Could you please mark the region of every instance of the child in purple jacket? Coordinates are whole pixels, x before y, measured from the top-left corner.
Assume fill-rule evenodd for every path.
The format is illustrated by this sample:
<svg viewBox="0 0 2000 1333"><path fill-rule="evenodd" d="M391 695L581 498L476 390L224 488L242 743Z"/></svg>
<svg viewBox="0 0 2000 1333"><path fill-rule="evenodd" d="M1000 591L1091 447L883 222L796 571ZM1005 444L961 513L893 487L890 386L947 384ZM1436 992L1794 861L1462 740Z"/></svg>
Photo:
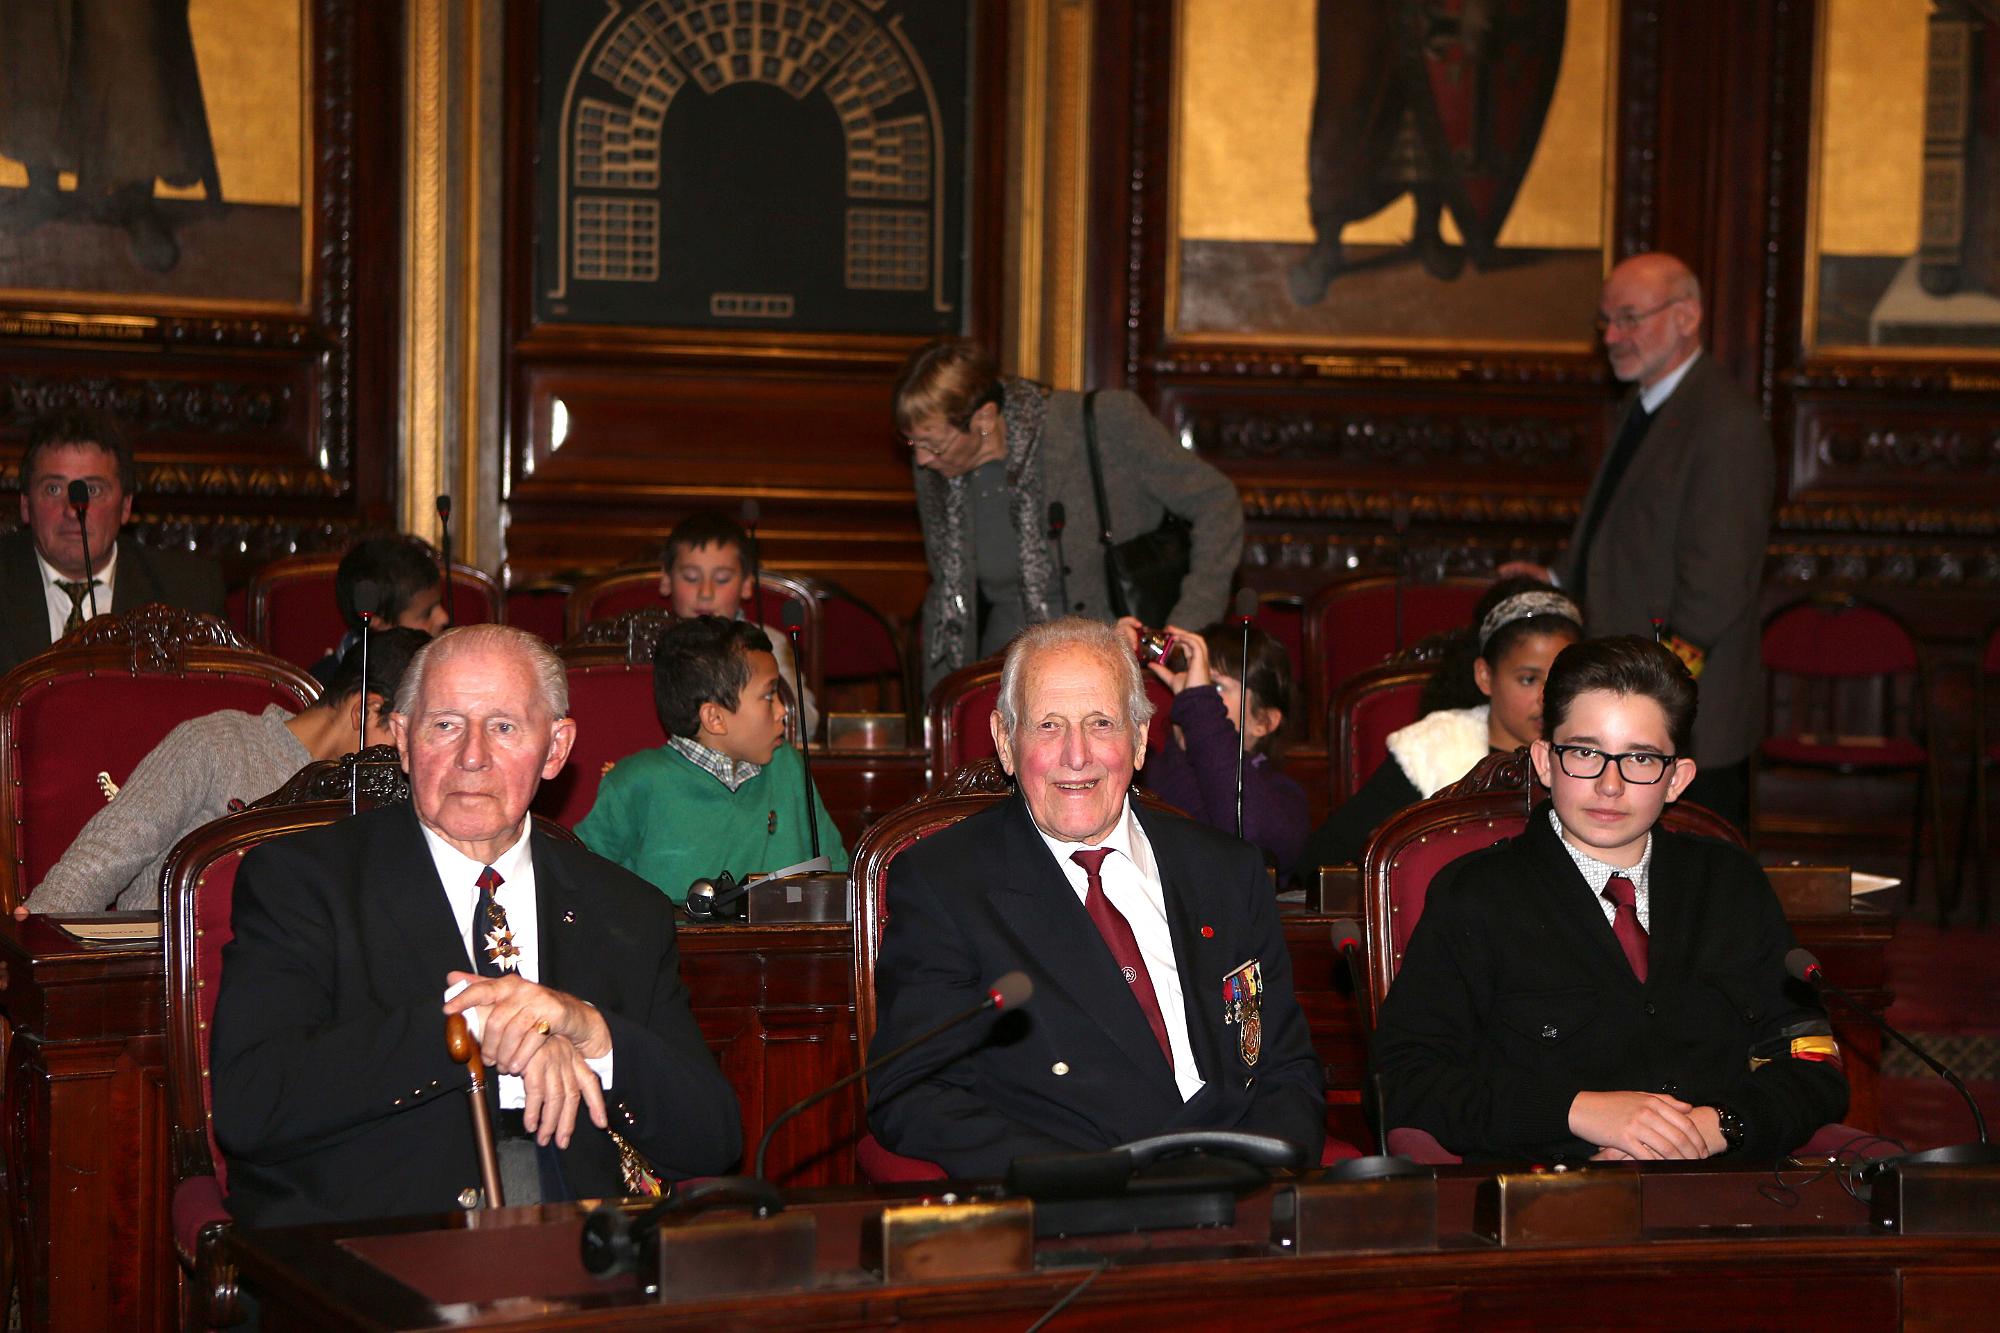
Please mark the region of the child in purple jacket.
<svg viewBox="0 0 2000 1333"><path fill-rule="evenodd" d="M1153 793L1199 821L1230 832L1236 831L1236 782L1239 724L1246 712L1242 837L1260 848L1277 867L1281 884L1289 875L1311 828L1305 791L1280 769L1272 753L1291 695L1290 663L1284 647L1262 629L1250 629L1248 666L1243 662L1241 626L1219 622L1197 633L1168 625L1182 656L1172 659L1181 669L1150 662L1149 669L1174 691L1171 734L1162 748L1152 753L1138 777ZM1117 624L1136 652L1142 625L1128 616ZM1242 706L1246 683L1249 707Z"/></svg>

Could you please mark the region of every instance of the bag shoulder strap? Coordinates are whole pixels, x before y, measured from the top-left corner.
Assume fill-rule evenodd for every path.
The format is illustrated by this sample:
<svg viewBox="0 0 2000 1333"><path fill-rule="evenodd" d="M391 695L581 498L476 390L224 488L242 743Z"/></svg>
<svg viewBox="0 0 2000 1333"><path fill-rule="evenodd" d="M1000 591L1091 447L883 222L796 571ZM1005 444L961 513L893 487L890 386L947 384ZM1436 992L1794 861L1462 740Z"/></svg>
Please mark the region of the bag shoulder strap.
<svg viewBox="0 0 2000 1333"><path fill-rule="evenodd" d="M1102 477L1101 463L1098 448L1094 406L1097 390L1090 390L1084 395L1083 406L1084 435L1087 459L1091 477L1095 506L1097 511L1100 544L1108 548L1113 545L1108 505Z"/></svg>

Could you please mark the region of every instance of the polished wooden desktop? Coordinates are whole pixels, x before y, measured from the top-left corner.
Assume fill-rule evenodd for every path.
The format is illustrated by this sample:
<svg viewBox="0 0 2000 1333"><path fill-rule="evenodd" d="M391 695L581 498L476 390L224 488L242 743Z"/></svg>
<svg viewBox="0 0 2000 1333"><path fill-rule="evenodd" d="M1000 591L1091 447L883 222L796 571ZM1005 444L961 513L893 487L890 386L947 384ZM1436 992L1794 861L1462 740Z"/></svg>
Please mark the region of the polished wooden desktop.
<svg viewBox="0 0 2000 1333"><path fill-rule="evenodd" d="M167 1328L176 1324L180 1273L170 1242L164 1089L163 972L159 946L90 948L79 944L45 918L0 919L0 1003L10 1024L4 1142L10 1231L25 1328ZM843 924L683 927L683 967L697 1019L741 1101L747 1142L781 1109L857 1066L851 974L851 927ZM1355 1143L1365 1139L1358 1087L1362 1060L1355 1007L1330 939L1331 913L1293 909L1284 918L1299 997L1328 1073L1334 1130ZM771 1175L789 1188L840 1185L854 1181L852 1146L861 1113L859 1092L832 1097L783 1129L771 1148ZM1869 912L1793 919L1799 937L1850 989L1885 1006L1883 953L1895 919ZM1868 1025L1836 1015L1854 1094L1848 1122L1867 1129L1877 1126L1879 1038Z"/></svg>
<svg viewBox="0 0 2000 1333"><path fill-rule="evenodd" d="M806 1288L719 1296L647 1295L634 1275L597 1279L578 1258L583 1210L570 1205L233 1235L229 1249L268 1326L410 1330L448 1327L929 1327L1022 1329L1074 1292L1054 1328L1094 1328L1695 1329L1962 1330L1986 1325L2000 1302L2000 1235L1903 1237L1871 1229L1868 1211L1825 1170L1727 1171L1681 1165L1610 1168L1639 1174L1642 1227L1638 1240L1552 1248L1505 1246L1475 1230L1472 1205L1485 1173L1453 1167L1437 1182L1437 1245L1410 1254L1300 1253L1273 1221L1274 1188L1247 1196L1225 1228L1035 1241L1031 1270L998 1276L886 1281L867 1264L864 1236L891 1197L855 1190L805 1192L789 1205L815 1222L813 1271Z"/></svg>

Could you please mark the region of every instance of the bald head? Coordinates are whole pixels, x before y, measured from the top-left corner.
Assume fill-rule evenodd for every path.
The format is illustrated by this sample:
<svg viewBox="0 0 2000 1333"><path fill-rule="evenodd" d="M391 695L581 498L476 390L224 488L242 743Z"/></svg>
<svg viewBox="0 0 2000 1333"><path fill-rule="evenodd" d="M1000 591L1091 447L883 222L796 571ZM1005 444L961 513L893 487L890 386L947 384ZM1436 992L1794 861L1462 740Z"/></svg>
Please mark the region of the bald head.
<svg viewBox="0 0 2000 1333"><path fill-rule="evenodd" d="M1660 252L1635 255L1616 266L1605 282L1599 305L1599 319L1607 354L1616 378L1648 388L1687 361L1698 350L1702 308L1699 281L1680 259Z"/></svg>

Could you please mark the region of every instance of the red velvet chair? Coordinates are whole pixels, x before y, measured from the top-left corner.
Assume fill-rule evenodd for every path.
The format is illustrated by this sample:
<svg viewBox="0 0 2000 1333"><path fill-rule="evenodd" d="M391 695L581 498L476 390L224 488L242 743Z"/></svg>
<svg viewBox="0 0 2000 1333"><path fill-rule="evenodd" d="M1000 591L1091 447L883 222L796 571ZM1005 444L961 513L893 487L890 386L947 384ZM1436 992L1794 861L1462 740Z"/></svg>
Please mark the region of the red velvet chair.
<svg viewBox="0 0 2000 1333"><path fill-rule="evenodd" d="M567 601L574 589L574 583L556 579L539 579L522 585L509 585L505 591L506 623L533 633L553 645L562 643L567 636L566 623Z"/></svg>
<svg viewBox="0 0 2000 1333"><path fill-rule="evenodd" d="M103 779L117 785L177 724L228 707L256 714L274 702L296 713L318 698L319 685L294 665L250 648L221 619L155 604L119 615L94 618L45 653L26 661L0 680L0 908L11 910L44 876L106 799Z"/></svg>
<svg viewBox="0 0 2000 1333"><path fill-rule="evenodd" d="M637 752L667 744L654 702L653 677L650 659L637 663L578 660L565 651L572 717L577 721L576 741L564 771L541 785L532 806L535 812L570 829L589 813L605 774L615 762Z"/></svg>
<svg viewBox="0 0 2000 1333"><path fill-rule="evenodd" d="M976 762L996 755L989 722L998 699L1003 659L995 657L972 663L942 678L933 689L929 701L927 731L931 773L940 779ZM1148 730L1147 749L1159 749L1168 734L1172 693L1148 672L1145 688L1156 709Z"/></svg>
<svg viewBox="0 0 2000 1333"><path fill-rule="evenodd" d="M1428 889L1439 870L1460 857L1523 831L1533 800L1544 796L1525 750L1484 760L1463 780L1389 818L1371 839L1362 864L1368 987L1363 997L1363 1020L1371 1032L1421 914ZM1737 827L1702 807L1683 801L1667 806L1661 822L1670 829L1745 845ZM1427 1132L1407 1127L1391 1127L1387 1136L1389 1150L1425 1164L1446 1164L1460 1161ZM1874 1138L1844 1123L1824 1126L1797 1152L1803 1156L1832 1155L1851 1143ZM1864 1155L1878 1155L1883 1149L1870 1147Z"/></svg>
<svg viewBox="0 0 2000 1333"><path fill-rule="evenodd" d="M1358 575L1327 584L1309 599L1304 616L1305 702L1308 717L1322 716L1342 683L1432 634L1465 626L1491 579L1456 576L1433 582L1400 581L1390 575Z"/></svg>
<svg viewBox="0 0 2000 1333"><path fill-rule="evenodd" d="M263 650L308 669L336 648L346 631L335 597L336 572L343 552L319 552L282 558L263 567L253 576L246 595L249 639ZM496 581L481 569L453 562L446 604L454 625L504 621L504 602ZM436 558L435 550L415 538L411 540Z"/></svg>
<svg viewBox="0 0 2000 1333"><path fill-rule="evenodd" d="M1387 737L1418 719L1420 699L1435 670L1429 666L1392 663L1367 669L1341 686L1329 711L1327 733L1332 741L1330 753L1330 809L1337 809L1351 798L1388 756Z"/></svg>
<svg viewBox="0 0 2000 1333"><path fill-rule="evenodd" d="M827 685L874 684L876 711L904 710L915 695L909 665L894 626L868 603L834 585L821 585L821 611L824 631L821 670Z"/></svg>
<svg viewBox="0 0 2000 1333"><path fill-rule="evenodd" d="M1906 891L1914 902L1924 827L1929 824L1941 916L1949 913L1938 754L1928 740L1930 687L1928 667L1909 628L1894 614L1844 593L1828 591L1783 606L1765 621L1761 653L1767 676L1766 736L1757 754L1761 768L1796 767L1847 775L1906 773L1914 778L1911 836Z"/></svg>
<svg viewBox="0 0 2000 1333"><path fill-rule="evenodd" d="M853 937L855 1020L859 1056L864 1063L877 1026L874 974L883 930L888 920L887 874L895 857L922 839L1011 796L1014 785L990 755L955 772L934 791L886 815L865 831L853 849L849 897L853 907ZM857 1165L864 1179L876 1183L943 1179L946 1173L934 1163L889 1152L865 1130L857 1146ZM1329 1136L1323 1155L1323 1163L1358 1156L1357 1148ZM1135 798L1158 810L1169 808L1142 789L1134 788Z"/></svg>
<svg viewBox="0 0 2000 1333"><path fill-rule="evenodd" d="M660 570L657 565L625 567L578 583L567 601L566 632L572 641L592 622L612 619L632 611L667 608L669 603L658 594ZM784 635L783 609L787 603L799 606L805 614L800 636L802 659L798 665L816 698L822 691L824 678L822 653L824 636L821 612L824 590L810 579L766 568L759 575L757 602L766 631L775 637Z"/></svg>

